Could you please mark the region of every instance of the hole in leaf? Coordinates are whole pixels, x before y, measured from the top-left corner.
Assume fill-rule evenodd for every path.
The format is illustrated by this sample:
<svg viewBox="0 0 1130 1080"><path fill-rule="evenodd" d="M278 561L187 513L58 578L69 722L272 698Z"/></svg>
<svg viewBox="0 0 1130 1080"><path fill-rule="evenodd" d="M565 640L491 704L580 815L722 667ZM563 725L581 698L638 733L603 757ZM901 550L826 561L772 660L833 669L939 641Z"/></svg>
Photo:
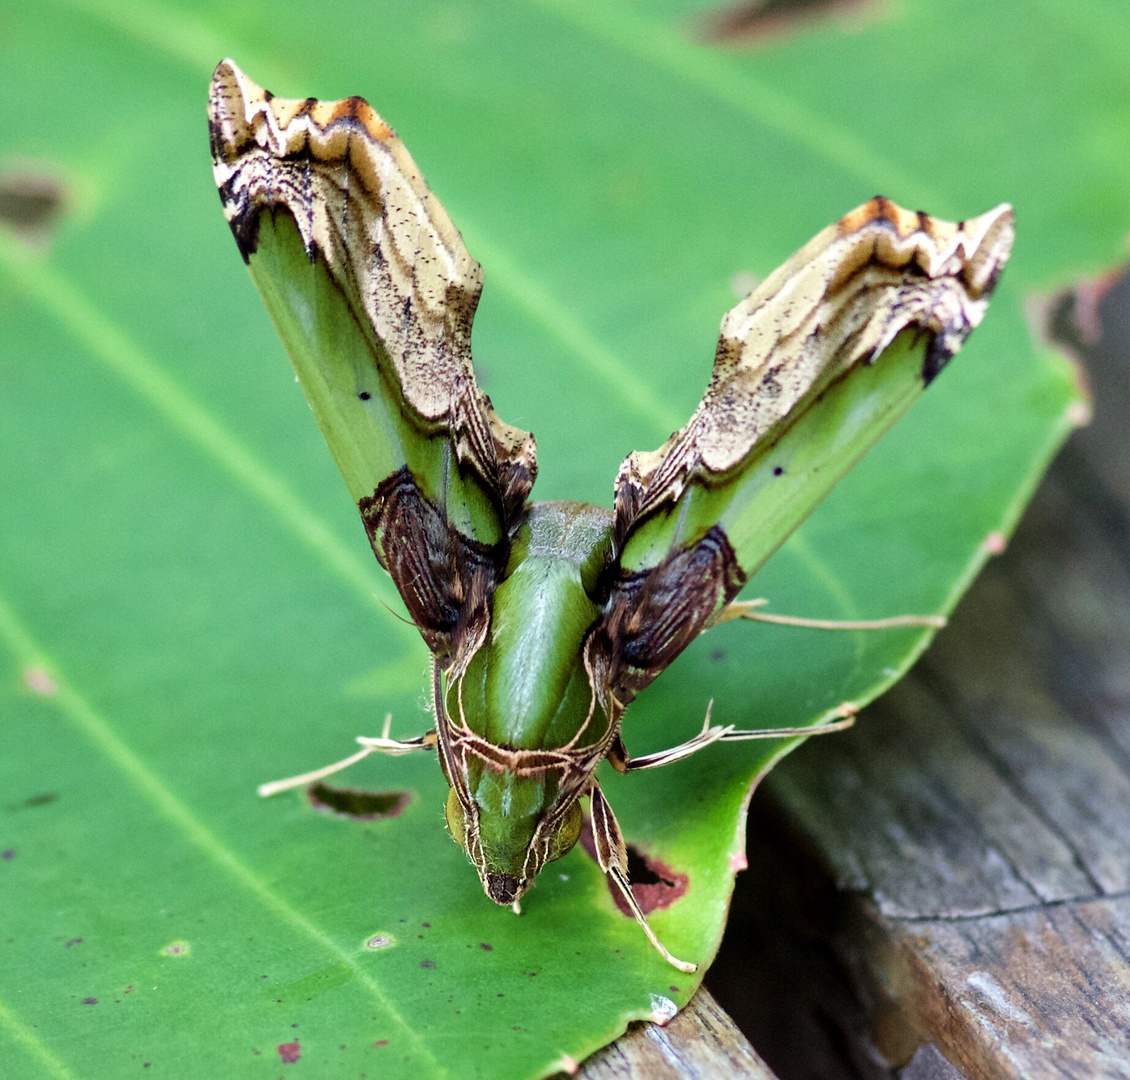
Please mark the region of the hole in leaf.
<svg viewBox="0 0 1130 1080"><path fill-rule="evenodd" d="M675 881L669 876L670 872L660 861L654 864L633 845L627 845L629 878L633 885L648 886L661 884L670 888L675 887Z"/></svg>
<svg viewBox="0 0 1130 1080"><path fill-rule="evenodd" d="M0 170L0 220L12 227L21 238L38 245L44 243L63 208L65 197L65 190L60 180L45 169L25 163Z"/></svg>
<svg viewBox="0 0 1130 1080"><path fill-rule="evenodd" d="M1100 523L1120 552L1130 543L1130 517L1125 508L1130 500L1130 443L1127 439L1126 374L1130 364L1130 268L1122 263L1095 277L1083 279L1052 296L1032 299L1028 310L1036 335L1073 359L1076 382L1083 400L1070 403L1065 419L1087 426L1070 439L1056 468L1062 487Z"/></svg>
<svg viewBox="0 0 1130 1080"><path fill-rule="evenodd" d="M319 782L308 786L307 795L311 805L320 810L358 820L366 821L398 817L410 802L410 793L405 791L376 792L347 788L340 788Z"/></svg>
<svg viewBox="0 0 1130 1080"><path fill-rule="evenodd" d="M1084 352L1101 344L1105 336L1116 335L1123 330L1125 302L1119 304L1120 292L1125 292L1128 266L1119 264L1094 277L1084 278L1040 301L1034 314L1039 334L1043 339L1075 353Z"/></svg>
<svg viewBox="0 0 1130 1080"><path fill-rule="evenodd" d="M633 895L645 914L668 907L685 894L689 884L689 876L676 871L660 860L649 856L634 844L626 845L628 860L628 873ZM580 837L580 844L593 860L597 861L590 819L586 814ZM632 918L632 913L618 886L606 877L606 883L610 893L617 906L624 915Z"/></svg>
<svg viewBox="0 0 1130 1080"><path fill-rule="evenodd" d="M740 0L742 1L714 15L708 24L707 37L718 42L741 45L757 43L765 39L793 33L812 25L833 20L855 24L859 17L874 12L879 6L876 0Z"/></svg>
<svg viewBox="0 0 1130 1080"><path fill-rule="evenodd" d="M1125 342L1130 336L1130 269L1125 265L1118 265L1095 277L1081 279L1074 284L1049 296L1033 298L1029 306L1029 316L1036 336L1057 348L1073 361L1075 381L1085 403L1074 403L1068 417L1078 425L1085 426L1091 421L1092 377L1098 375L1100 400L1122 389L1121 373L1124 368ZM1106 368L1117 372L1117 387L1108 389L1102 385ZM1120 433L1116 441L1124 442Z"/></svg>

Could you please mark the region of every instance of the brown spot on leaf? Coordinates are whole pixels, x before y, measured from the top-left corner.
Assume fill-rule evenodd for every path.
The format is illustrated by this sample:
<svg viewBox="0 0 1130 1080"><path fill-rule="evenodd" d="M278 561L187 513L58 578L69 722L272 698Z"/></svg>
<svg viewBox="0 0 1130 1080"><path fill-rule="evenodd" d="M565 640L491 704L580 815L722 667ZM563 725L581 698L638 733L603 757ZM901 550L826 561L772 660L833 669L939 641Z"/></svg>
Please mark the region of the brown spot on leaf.
<svg viewBox="0 0 1130 1080"><path fill-rule="evenodd" d="M387 1046L390 1040L384 1039L374 1041L373 1046L376 1047L380 1047Z"/></svg>
<svg viewBox="0 0 1130 1080"><path fill-rule="evenodd" d="M406 791L378 792L347 788L341 788L319 782L310 785L307 790L307 796L312 806L320 810L362 821L399 817L410 801L410 793Z"/></svg>
<svg viewBox="0 0 1130 1080"><path fill-rule="evenodd" d="M32 796L20 802L8 805L6 809L10 811L16 811L49 805L58 799L58 794L54 792L44 792Z"/></svg>
<svg viewBox="0 0 1130 1080"><path fill-rule="evenodd" d="M87 997L82 1000L82 1004L87 1005L94 1005L98 1004L98 999L93 997Z"/></svg>
<svg viewBox="0 0 1130 1080"><path fill-rule="evenodd" d="M0 852L0 860L9 861L15 858L17 850L9 848Z"/></svg>
<svg viewBox="0 0 1130 1080"><path fill-rule="evenodd" d="M84 941L82 937L77 937L68 940L65 944L65 948L69 948L75 945L80 944Z"/></svg>
<svg viewBox="0 0 1130 1080"><path fill-rule="evenodd" d="M281 1044L276 1048L283 1064L289 1064L296 1063L300 1058L300 1044L298 1039L291 1042Z"/></svg>
<svg viewBox="0 0 1130 1080"><path fill-rule="evenodd" d="M65 201L65 190L61 181L43 166L27 163L8 167L0 173L0 220L6 223L24 240L36 246L45 244Z"/></svg>
<svg viewBox="0 0 1130 1080"><path fill-rule="evenodd" d="M742 0L709 18L705 34L708 39L728 45L748 46L795 34L816 25L836 21L848 29L855 29L868 17L872 16L880 9L876 0Z"/></svg>
<svg viewBox="0 0 1130 1080"><path fill-rule="evenodd" d="M649 857L633 844L627 844L628 874L634 897L645 914L668 907L679 899L686 893L689 883L689 877L672 869L660 860ZM597 861L596 850L589 819L586 815L580 838L581 845L593 860ZM619 889L610 879L606 877L606 884L616 905L625 916L634 917Z"/></svg>
<svg viewBox="0 0 1130 1080"><path fill-rule="evenodd" d="M1094 346L1102 341L1104 332L1102 309L1107 297L1126 277L1126 266L1120 265L1108 269L1095 277L1084 278L1051 298L1042 330L1042 337L1054 343L1077 349L1081 346Z"/></svg>
<svg viewBox="0 0 1130 1080"><path fill-rule="evenodd" d="M1120 342L1125 341L1128 307L1126 297L1130 289L1130 275L1125 264L1118 264L1095 277L1079 279L1076 283L1049 296L1033 298L1028 305L1028 316L1035 337L1049 343L1067 356L1072 363L1072 373L1080 399L1068 406L1068 419L1077 426L1087 426L1093 418L1091 379L1084 362L1099 366L1108 354L1114 355ZM1105 431L1098 434L1089 437L1106 442Z"/></svg>

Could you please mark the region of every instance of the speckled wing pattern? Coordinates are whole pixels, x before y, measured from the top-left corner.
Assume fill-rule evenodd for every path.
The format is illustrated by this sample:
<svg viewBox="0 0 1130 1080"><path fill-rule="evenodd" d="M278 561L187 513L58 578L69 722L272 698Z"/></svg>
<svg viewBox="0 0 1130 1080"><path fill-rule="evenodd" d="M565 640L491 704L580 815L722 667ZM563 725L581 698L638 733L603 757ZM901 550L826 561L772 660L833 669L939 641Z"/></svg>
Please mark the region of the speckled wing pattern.
<svg viewBox="0 0 1130 1080"><path fill-rule="evenodd" d="M730 602L773 550L945 366L982 318L1013 241L1013 214L1006 204L959 225L907 211L878 196L819 233L724 317L709 386L690 421L655 452L633 452L622 462L615 486L614 549L619 566L599 624L589 641L588 661L601 702L611 709L626 704L661 672ZM869 392L879 404L853 445L832 450L836 427L806 432L813 447L829 447L810 475L824 471L819 495L794 487L793 506L775 505L770 520L754 522L757 543L728 534L732 508L767 491L764 451L781 445L808 414L815 415L822 397L841 402ZM903 366L862 391L851 374L873 361L908 328L922 337L919 365L911 376ZM796 477L773 482L787 490Z"/></svg>
<svg viewBox="0 0 1130 1080"><path fill-rule="evenodd" d="M420 417L450 431L460 462L469 462L510 511L523 505L537 470L533 436L501 422L475 381L470 352L471 325L482 287L482 271L396 133L360 96L332 102L279 98L255 84L229 59L218 65L211 87L210 110L214 172L227 219L246 261L255 250L261 214L285 208L294 218L311 262L320 253L336 282L362 310L393 363L405 401Z"/></svg>
<svg viewBox="0 0 1130 1080"><path fill-rule="evenodd" d="M316 417L361 512L377 557L389 571L424 638L445 668L467 661L489 627L489 601L514 527L536 476L536 448L532 435L501 422L476 382L471 359L471 328L482 285L482 271L395 132L361 97L332 102L274 97L225 59L216 69L210 92L209 114L214 173L227 221L279 330Z"/></svg>
<svg viewBox="0 0 1130 1080"><path fill-rule="evenodd" d="M616 534L622 546L638 523L662 505L677 502L690 483L714 483L739 466L758 443L772 436L833 381L859 363L871 363L906 327L918 327L929 336L921 375L927 386L980 322L1013 240L1013 214L1006 204L959 225L905 210L878 196L820 232L723 318L710 385L689 423L654 452L633 452L622 463L615 486Z"/></svg>
<svg viewBox="0 0 1130 1080"><path fill-rule="evenodd" d="M516 903L544 864L570 849L582 825L577 799L588 794L597 858L660 953L683 972L695 969L663 948L631 894L624 838L594 773L604 757L622 772L677 761L715 741L761 737L767 733L711 726L681 746L632 761L619 735L624 707L724 611L753 573L913 402L979 324L1013 241L1012 212L1006 205L957 225L873 199L815 237L724 317L710 382L691 420L656 452L629 454L616 477L614 514L579 504L527 504L537 470L534 437L501 421L476 382L471 360L471 328L482 285L481 269L393 130L358 96L334 102L275 98L225 59L216 69L208 102L214 171L225 215L370 537L432 654L433 732L412 740L362 739L365 749L332 766L265 787L280 791L348 766L368 753L437 749L448 785L447 825L474 863L488 895L498 903Z"/></svg>

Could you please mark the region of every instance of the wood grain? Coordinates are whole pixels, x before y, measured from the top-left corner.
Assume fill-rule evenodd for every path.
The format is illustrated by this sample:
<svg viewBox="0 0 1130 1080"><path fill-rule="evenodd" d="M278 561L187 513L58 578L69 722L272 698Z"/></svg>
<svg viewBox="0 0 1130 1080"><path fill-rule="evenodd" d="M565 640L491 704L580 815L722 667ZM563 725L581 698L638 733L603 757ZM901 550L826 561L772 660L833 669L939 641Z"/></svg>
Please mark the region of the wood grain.
<svg viewBox="0 0 1130 1080"><path fill-rule="evenodd" d="M651 1023L633 1025L623 1037L585 1061L578 1075L583 1080L715 1080L722 1078L741 1080L775 1080L774 1076L741 1032L704 987L700 988L686 1008L664 1027Z"/></svg>
<svg viewBox="0 0 1130 1080"><path fill-rule="evenodd" d="M1124 282L1104 302L1106 337L1086 356L1098 403L1095 423L1069 444L1035 499L1009 550L991 564L911 676L863 714L853 732L809 744L770 775L751 820L750 878L760 873L760 885L742 885L728 939L710 983L784 1080L810 1076L886 1077L1089 1078L1130 1076L1130 480L1130 394L1124 374L1130 364L1130 285ZM753 972L743 980L731 952L742 946Z"/></svg>

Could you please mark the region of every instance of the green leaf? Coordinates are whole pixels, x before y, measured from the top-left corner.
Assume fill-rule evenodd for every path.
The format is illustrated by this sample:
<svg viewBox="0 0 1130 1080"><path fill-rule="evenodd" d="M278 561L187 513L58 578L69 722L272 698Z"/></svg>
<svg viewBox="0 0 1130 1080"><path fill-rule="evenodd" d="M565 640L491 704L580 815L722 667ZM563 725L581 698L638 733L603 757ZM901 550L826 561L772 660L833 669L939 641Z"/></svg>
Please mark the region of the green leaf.
<svg viewBox="0 0 1130 1080"><path fill-rule="evenodd" d="M991 533L1007 534L1079 405L1070 365L1032 346L1024 310L1030 296L1118 257L1130 223L1127 12L1112 0L1077 8L910 0L847 34L831 24L745 52L704 43L697 29L702 2L606 0L196 4L79 0L3 7L0 76L8 105L0 180L29 171L59 178L66 198L45 249L6 234L0 244L0 464L5 503L0 545L3 785L0 803L0 1051L18 1076L191 1076L276 1076L287 1054L314 1075L543 1076L565 1053L579 1059L667 1000L685 1003L695 982L671 972L614 905L596 866L579 848L544 873L519 919L490 903L442 823L443 780L433 760L371 760L347 776L356 787L410 793L400 816L362 822L315 811L298 796L258 801L254 784L341 757L390 710L398 737L423 731L424 646L381 605L395 602L219 213L209 168L203 101L214 62L231 54L280 95L365 96L396 126L486 273L474 344L479 377L501 415L538 435L541 497L610 503L617 464L630 449L658 445L701 397L733 274L764 276L817 230L876 192L956 221L1007 199L1017 207L1017 248L984 323L928 393L749 585L778 612L836 618L949 610L984 558ZM702 637L631 707L624 738L636 755L693 735L712 696L715 721L748 727L806 723L888 686L926 643L922 631L842 634L728 622ZM710 957L721 934L751 779L788 746L719 746L657 773L600 777L629 841L690 879L686 896L650 919L675 955Z"/></svg>

